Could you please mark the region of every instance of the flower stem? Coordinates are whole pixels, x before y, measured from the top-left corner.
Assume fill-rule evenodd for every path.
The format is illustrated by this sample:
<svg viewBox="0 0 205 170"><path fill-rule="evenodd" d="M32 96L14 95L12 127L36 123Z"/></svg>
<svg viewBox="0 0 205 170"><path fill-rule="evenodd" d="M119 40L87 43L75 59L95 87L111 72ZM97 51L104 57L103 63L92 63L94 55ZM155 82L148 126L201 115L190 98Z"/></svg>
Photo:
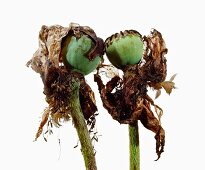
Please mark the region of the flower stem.
<svg viewBox="0 0 205 170"><path fill-rule="evenodd" d="M79 98L79 92L80 82L79 80L75 80L72 86L72 92L69 104L71 108L71 116L75 127L77 131L78 135L81 145L82 152L84 159L86 170L97 170L96 162L92 144L88 130L83 114L81 108Z"/></svg>
<svg viewBox="0 0 205 170"><path fill-rule="evenodd" d="M130 170L140 170L140 155L139 140L138 123L134 126L129 125L129 141L130 157Z"/></svg>

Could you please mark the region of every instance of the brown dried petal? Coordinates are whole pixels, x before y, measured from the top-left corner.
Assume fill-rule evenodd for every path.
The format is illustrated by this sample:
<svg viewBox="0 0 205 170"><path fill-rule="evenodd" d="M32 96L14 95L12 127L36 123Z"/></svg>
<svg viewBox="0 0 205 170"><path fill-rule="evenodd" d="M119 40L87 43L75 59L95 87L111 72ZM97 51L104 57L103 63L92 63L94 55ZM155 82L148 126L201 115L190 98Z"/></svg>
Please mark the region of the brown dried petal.
<svg viewBox="0 0 205 170"><path fill-rule="evenodd" d="M154 29L148 37L145 37L144 35L144 41L146 45L146 47L144 55L144 59L146 62L142 67L143 76L146 76L147 81L149 81L153 83L159 83L164 81L166 77L167 68L166 63L166 59L164 56L168 51L166 47L165 43L162 37L161 33Z"/></svg>
<svg viewBox="0 0 205 170"><path fill-rule="evenodd" d="M33 58L28 62L27 66L31 65L31 68L38 73L39 73L42 75L45 73L48 62L50 63L57 68L59 67L59 57L61 49L61 44L62 38L66 36L70 29L70 27L63 27L59 25L56 25L48 27L43 25L39 34L39 46L38 50L34 53Z"/></svg>
<svg viewBox="0 0 205 170"><path fill-rule="evenodd" d="M159 115L159 119L156 118L153 113L150 106L151 103L148 101L144 101L144 104L145 106L141 114L140 119L141 123L148 129L155 133L156 145L156 152L158 156L157 161L160 158L161 154L164 150L165 140L165 133L162 127L161 128L160 117ZM154 105L157 107L159 106Z"/></svg>
<svg viewBox="0 0 205 170"><path fill-rule="evenodd" d="M160 157L162 152L164 152L165 138L165 132L163 128L161 126L158 132L157 132L155 136L156 142L156 152L158 156L159 157L155 160L157 161Z"/></svg>
<svg viewBox="0 0 205 170"><path fill-rule="evenodd" d="M170 81L165 81L161 83L161 85L165 90L167 94L171 94L170 93L173 91L171 90L175 88L175 83Z"/></svg>
<svg viewBox="0 0 205 170"><path fill-rule="evenodd" d="M161 94L161 90L159 90L161 89L157 90L155 97L156 100Z"/></svg>
<svg viewBox="0 0 205 170"><path fill-rule="evenodd" d="M175 78L177 74L174 74L170 79L169 81L165 81L161 83L160 82L161 87L163 87L165 89L166 93L171 94L172 90L176 88L175 85L175 83L173 81Z"/></svg>
<svg viewBox="0 0 205 170"><path fill-rule="evenodd" d="M91 60L92 60L97 56L102 57L104 53L104 41L95 34L94 30L87 26L82 26L81 28L80 26L80 31L87 35L94 41L95 45L95 46L92 51L91 50L88 56L88 59Z"/></svg>
<svg viewBox="0 0 205 170"><path fill-rule="evenodd" d="M97 56L102 57L104 53L104 42L101 38L97 38L95 41L95 45L94 49L90 52L88 56L89 58L87 59L92 60Z"/></svg>
<svg viewBox="0 0 205 170"><path fill-rule="evenodd" d="M82 79L80 87L79 95L81 107L82 110L84 115L84 117L87 121L97 110L97 109L94 93L90 87L85 81L86 80Z"/></svg>
<svg viewBox="0 0 205 170"><path fill-rule="evenodd" d="M42 119L39 127L35 137L35 142L42 133L44 125L47 123L49 115L49 111L50 110L46 109L42 117Z"/></svg>
<svg viewBox="0 0 205 170"><path fill-rule="evenodd" d="M175 74L170 78L169 82L170 80L172 83L175 78L177 74Z"/></svg>

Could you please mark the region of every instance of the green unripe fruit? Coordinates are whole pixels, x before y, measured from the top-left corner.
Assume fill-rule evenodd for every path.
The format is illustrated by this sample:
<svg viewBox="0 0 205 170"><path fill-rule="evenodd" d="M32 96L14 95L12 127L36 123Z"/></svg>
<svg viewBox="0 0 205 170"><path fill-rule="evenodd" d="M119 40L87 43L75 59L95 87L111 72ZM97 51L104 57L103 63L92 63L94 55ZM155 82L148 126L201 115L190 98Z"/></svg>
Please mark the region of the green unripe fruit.
<svg viewBox="0 0 205 170"><path fill-rule="evenodd" d="M100 56L97 56L91 60L88 59L89 52L95 47L95 45L92 39L86 35L83 35L79 38L77 38L73 35L68 35L62 44L62 53L61 51L63 61L65 65L74 70L83 74L84 75L86 75L90 73L97 68L98 65L100 64L101 60Z"/></svg>
<svg viewBox="0 0 205 170"><path fill-rule="evenodd" d="M132 30L128 30L130 31L126 31L115 34L110 37L105 41L106 47L105 49L107 57L114 66L120 69L127 65L131 65L139 63L143 55L143 43L141 35L136 31Z"/></svg>

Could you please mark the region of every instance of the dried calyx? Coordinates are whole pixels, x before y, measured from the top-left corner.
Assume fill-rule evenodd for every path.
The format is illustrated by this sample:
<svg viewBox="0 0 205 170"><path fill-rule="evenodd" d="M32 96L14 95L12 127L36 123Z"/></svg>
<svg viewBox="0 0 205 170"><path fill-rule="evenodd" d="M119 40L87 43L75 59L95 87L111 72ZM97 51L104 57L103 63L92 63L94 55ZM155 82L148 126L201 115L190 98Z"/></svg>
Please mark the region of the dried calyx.
<svg viewBox="0 0 205 170"><path fill-rule="evenodd" d="M79 93L80 103L84 117L87 121L88 124L92 127L94 127L95 121L95 113L97 110L94 94L92 90L85 80L84 75L88 74L94 70L101 62L104 51L104 44L102 39L97 37L95 33L91 28L79 26L78 24L70 24L70 27L63 27L58 25L50 26L52 27L43 26L39 34L39 48L34 54L31 60L27 64L27 66L31 66L32 69L41 75L42 80L44 84L44 93L46 96L46 100L49 104L48 108L45 109L40 126L36 135L36 140L42 132L44 126L47 122L50 126L52 123L57 126L60 126L60 121L63 120L67 121L70 117L70 112L71 112L69 104L70 97L72 93L73 80L78 79L80 82L80 88Z"/></svg>
<svg viewBox="0 0 205 170"><path fill-rule="evenodd" d="M136 41L138 42L133 45L139 45L139 47L131 48L129 44L133 43L132 36L127 38L126 41L119 36L119 34L115 34L106 40L106 53L110 62L114 64L113 56L117 62L115 65L123 70L124 74L122 79L118 76L113 77L106 85L104 85L100 75L100 70L95 75L95 81L97 82L103 105L108 111L111 116L120 123L129 124L134 126L139 119L143 125L148 129L155 133L156 145L156 151L159 159L161 154L164 150L165 138L165 134L164 130L161 125L160 119L163 112L161 108L155 104L153 100L148 96L147 92L147 88L151 87L157 91L156 85L162 84L166 77L166 60L164 55L168 52L161 34L154 29L150 36L143 38L143 42L139 42L142 40L140 35ZM129 54L136 54L136 58L135 62L131 63L132 60L125 58L132 55L127 55L119 50L118 51L118 47L121 48L129 49ZM144 42L145 46L145 50L143 59L143 63L139 64L138 63L141 58L143 51L143 43ZM150 106L153 106L158 117L155 116Z"/></svg>

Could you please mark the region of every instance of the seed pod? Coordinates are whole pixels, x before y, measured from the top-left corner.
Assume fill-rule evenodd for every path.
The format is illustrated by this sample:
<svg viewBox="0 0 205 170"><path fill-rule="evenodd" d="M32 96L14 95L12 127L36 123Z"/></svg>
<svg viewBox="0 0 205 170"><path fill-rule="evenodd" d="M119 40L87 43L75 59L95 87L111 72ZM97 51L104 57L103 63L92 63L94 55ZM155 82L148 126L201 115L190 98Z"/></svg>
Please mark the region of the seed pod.
<svg viewBox="0 0 205 170"><path fill-rule="evenodd" d="M121 69L126 65L131 65L139 63L143 55L143 44L142 37L137 31L133 30L126 30L126 31L114 34L110 37L106 39L105 44L106 47L105 48L106 54L111 63L116 67L120 69Z"/></svg>
<svg viewBox="0 0 205 170"><path fill-rule="evenodd" d="M104 51L103 40L97 37L93 30L88 27L84 27L76 26L77 27L72 27L70 32L68 34L63 40L62 44L61 57L63 61L63 62L69 69L74 70L83 74L84 75L86 75L90 73L97 68L97 66L101 63L102 57Z"/></svg>

